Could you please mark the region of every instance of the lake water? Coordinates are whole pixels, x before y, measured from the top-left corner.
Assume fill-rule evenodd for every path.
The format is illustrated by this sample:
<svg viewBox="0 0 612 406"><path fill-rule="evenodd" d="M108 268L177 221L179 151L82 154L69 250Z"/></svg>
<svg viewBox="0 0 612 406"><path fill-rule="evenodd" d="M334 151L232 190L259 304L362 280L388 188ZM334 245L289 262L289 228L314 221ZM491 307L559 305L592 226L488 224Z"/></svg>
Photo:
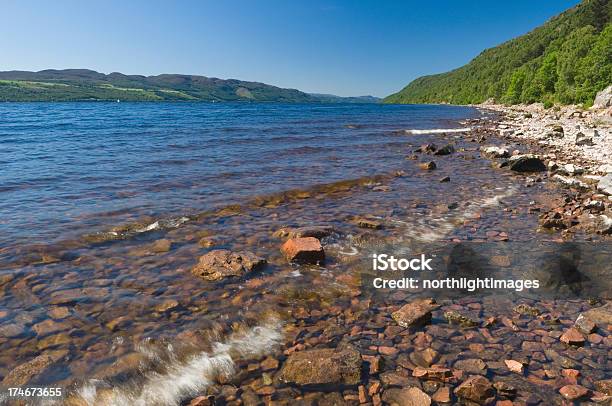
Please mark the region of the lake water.
<svg viewBox="0 0 612 406"><path fill-rule="evenodd" d="M179 405L208 390L229 401L263 386L261 395L290 402L295 397L314 396L308 389L285 389L269 382L290 348L333 347L341 340L352 342L362 354L372 355L372 345L412 347L422 332L394 332L389 312L412 297L407 293L375 297L360 285L361 272L368 268L372 252L397 252L457 242L530 242L514 250L530 263L526 250L535 240L549 238L535 232L538 219L532 208L547 206L557 192L545 183L491 167L491 161L481 158L477 138L514 148L522 147L498 138L481 120L490 114L470 107L438 106L157 103L0 103L0 382L61 387L76 404L141 405ZM250 251L267 259L266 268L245 277L210 283L191 273L200 256L215 248ZM323 267L288 264L279 249L284 240L276 232L284 226L328 225L335 231L322 241L327 259ZM464 333L437 319L426 329L449 364L472 350ZM476 310L481 318L510 314L517 298L496 295L445 301L445 309ZM581 372L593 380L610 372L600 367L607 355L605 345L592 345ZM544 305L568 324L589 304L576 300L568 311L565 302L552 299ZM523 360L519 343L535 334L519 337L501 324L490 329L499 340L493 346L514 348ZM414 152L426 143L453 144L455 152L446 156ZM516 320L523 327L558 329L541 321ZM382 367L387 372L400 368L397 356L388 356ZM360 216L380 224L379 230L359 227ZM487 353L493 363L505 356L494 347ZM543 385L536 390L543 399L556 394ZM418 164L435 160L436 170L423 170ZM0 390L0 402L11 403ZM478 343L489 340L473 334Z"/></svg>

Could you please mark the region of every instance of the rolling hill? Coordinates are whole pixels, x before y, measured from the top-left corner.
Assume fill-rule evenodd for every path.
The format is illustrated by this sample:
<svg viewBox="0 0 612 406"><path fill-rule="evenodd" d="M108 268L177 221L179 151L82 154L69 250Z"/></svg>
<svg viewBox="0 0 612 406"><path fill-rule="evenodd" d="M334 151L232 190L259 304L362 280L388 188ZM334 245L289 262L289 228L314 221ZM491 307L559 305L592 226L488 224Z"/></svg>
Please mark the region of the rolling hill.
<svg viewBox="0 0 612 406"><path fill-rule="evenodd" d="M387 103L441 103L464 104L480 103L492 98L496 101L509 104L543 102L548 106L554 103L591 105L598 91L612 84L612 3L608 0L583 0L580 4L551 19L541 26L526 34L484 51L467 64L450 72L421 77L413 81L400 91L387 97L383 101Z"/></svg>
<svg viewBox="0 0 612 406"><path fill-rule="evenodd" d="M0 101L26 102L33 101L195 101L222 102L235 101L258 102L316 103L343 103L372 102L368 99L337 97L320 97L293 89L287 89L256 82L251 82L232 79L227 80L194 75L164 74L154 76L128 75L117 73L105 74L85 69L67 69L63 70L45 70L37 72L21 71L10 71L0 72Z"/></svg>

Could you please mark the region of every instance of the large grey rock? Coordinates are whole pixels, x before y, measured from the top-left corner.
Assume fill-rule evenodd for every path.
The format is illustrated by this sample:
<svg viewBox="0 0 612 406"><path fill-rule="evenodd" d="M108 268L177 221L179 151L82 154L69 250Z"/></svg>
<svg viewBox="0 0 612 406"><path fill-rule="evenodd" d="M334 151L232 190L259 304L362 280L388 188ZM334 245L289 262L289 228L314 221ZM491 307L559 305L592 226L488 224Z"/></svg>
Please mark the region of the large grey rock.
<svg viewBox="0 0 612 406"><path fill-rule="evenodd" d="M594 101L592 108L597 109L603 109L612 106L612 85L599 92L598 92Z"/></svg>
<svg viewBox="0 0 612 406"><path fill-rule="evenodd" d="M608 173L608 174L600 179L597 186L597 189L601 192L605 194L610 195L612 196L612 173Z"/></svg>
<svg viewBox="0 0 612 406"><path fill-rule="evenodd" d="M508 161L508 165L510 169L516 172L539 172L547 170L546 166L542 160L538 157L534 155L528 154L523 155L519 155L511 157Z"/></svg>

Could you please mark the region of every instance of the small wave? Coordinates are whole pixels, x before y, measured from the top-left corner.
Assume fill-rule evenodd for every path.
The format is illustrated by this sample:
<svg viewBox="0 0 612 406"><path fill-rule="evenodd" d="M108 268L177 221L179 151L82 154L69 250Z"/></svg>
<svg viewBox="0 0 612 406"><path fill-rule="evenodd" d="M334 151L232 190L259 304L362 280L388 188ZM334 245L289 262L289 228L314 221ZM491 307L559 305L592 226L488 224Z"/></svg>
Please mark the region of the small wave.
<svg viewBox="0 0 612 406"><path fill-rule="evenodd" d="M262 324L232 335L226 340L213 343L212 350L199 352L185 360L180 360L171 344L164 349L167 353L167 363L162 372L142 370L142 379L129 380L121 384L114 384L102 379L91 379L77 390L75 396L89 405L98 405L102 396L105 406L161 406L180 405L182 401L201 394L219 376L232 376L235 372L235 360L259 358L276 348L282 339L282 326L278 320L272 319ZM141 353L148 358L159 360L159 353L142 347Z"/></svg>
<svg viewBox="0 0 612 406"><path fill-rule="evenodd" d="M458 133L471 131L472 129L470 126L465 128L440 129L407 129L403 131L407 134L415 135L426 134L433 134L454 133Z"/></svg>

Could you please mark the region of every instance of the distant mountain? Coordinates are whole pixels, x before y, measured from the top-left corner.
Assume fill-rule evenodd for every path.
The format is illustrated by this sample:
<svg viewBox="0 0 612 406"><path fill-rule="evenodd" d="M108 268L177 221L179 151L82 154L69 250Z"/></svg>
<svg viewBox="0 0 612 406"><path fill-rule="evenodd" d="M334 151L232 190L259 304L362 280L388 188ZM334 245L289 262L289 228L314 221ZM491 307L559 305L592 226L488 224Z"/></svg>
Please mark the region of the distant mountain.
<svg viewBox="0 0 612 406"><path fill-rule="evenodd" d="M399 92L384 99L385 103L447 103L460 104L479 103L491 98L508 104L542 102L548 105L555 103L569 104L576 103L591 104L597 92L612 84L612 4L610 0L584 0L580 4L551 19L541 26L526 34L483 52L466 65L446 73L420 77L409 84Z"/></svg>
<svg viewBox="0 0 612 406"><path fill-rule="evenodd" d="M85 69L68 69L64 70L45 70L37 72L19 71L0 72L0 101L178 101L207 101L211 102L240 101L265 102L313 103L333 102L328 97L322 98L293 89L287 89L256 82L250 82L232 79L227 80L194 75L164 74L155 76L127 75L120 73L105 74Z"/></svg>
<svg viewBox="0 0 612 406"><path fill-rule="evenodd" d="M310 93L310 95L316 98L321 102L326 103L379 103L382 99L371 95L351 97L344 97L328 94Z"/></svg>

